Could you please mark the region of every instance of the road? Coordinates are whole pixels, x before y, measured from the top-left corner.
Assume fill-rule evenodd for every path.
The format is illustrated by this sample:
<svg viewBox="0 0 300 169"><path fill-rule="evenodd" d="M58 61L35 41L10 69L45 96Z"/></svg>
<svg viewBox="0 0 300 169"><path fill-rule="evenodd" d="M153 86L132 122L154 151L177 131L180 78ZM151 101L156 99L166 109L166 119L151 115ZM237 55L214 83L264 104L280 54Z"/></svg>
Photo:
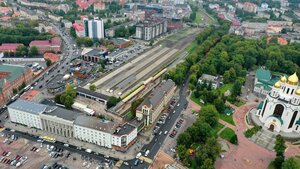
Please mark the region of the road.
<svg viewBox="0 0 300 169"><path fill-rule="evenodd" d="M75 58L79 56L81 52L75 45L75 42L63 28L61 28L60 24L49 19L42 15L38 14L34 11L24 7L17 4L13 1L10 1L10 5L11 4L16 7L25 11L29 14L35 15L39 15L40 19L53 27L54 31L58 33L62 39L63 43L63 47L61 57L62 55L61 61L51 66L54 70L54 71L49 72L49 74L46 73L47 71L44 72L36 78L38 80L33 81L31 85L33 85L35 89L37 89L41 90L45 88L47 83L54 77L59 73L64 75L67 70L67 66L70 61Z"/></svg>
<svg viewBox="0 0 300 169"><path fill-rule="evenodd" d="M176 122L180 116L182 112L185 108L186 106L184 105L188 103L188 102L186 98L187 94L188 87L188 81L186 78L185 85L182 87L181 88L179 94L179 99L177 103L178 104L179 102L179 106L176 106L174 107L175 113L170 113L169 116L172 117L168 120L167 120L165 124L160 127L160 132L161 130L163 134L165 130L166 131L170 132L166 135L164 134L158 135L157 134L149 144L143 146L142 150L146 149L150 150L150 152L147 158L154 159L157 153L167 137L169 137L169 134L172 129L173 126ZM150 164L145 162L136 166L134 166L134 163L136 159L133 159L127 162L131 165L129 166L122 165L120 168L122 169L126 169L132 167L134 168L145 169L149 168Z"/></svg>

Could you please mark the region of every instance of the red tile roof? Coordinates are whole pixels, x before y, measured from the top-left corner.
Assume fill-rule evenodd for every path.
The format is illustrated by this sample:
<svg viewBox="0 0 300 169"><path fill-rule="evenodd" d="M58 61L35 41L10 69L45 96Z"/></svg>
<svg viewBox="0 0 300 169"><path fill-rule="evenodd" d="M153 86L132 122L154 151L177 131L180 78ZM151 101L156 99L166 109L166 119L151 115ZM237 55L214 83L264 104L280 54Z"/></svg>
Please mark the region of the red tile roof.
<svg viewBox="0 0 300 169"><path fill-rule="evenodd" d="M47 59L51 60L52 63L58 62L60 57L59 56L59 55L51 53L45 53L44 56L45 61Z"/></svg>
<svg viewBox="0 0 300 169"><path fill-rule="evenodd" d="M15 51L16 50L18 46L22 45L24 44L18 43L3 43L0 47L0 51Z"/></svg>
<svg viewBox="0 0 300 169"><path fill-rule="evenodd" d="M32 89L33 90L31 90L28 91L19 97L24 100L32 101L34 97L38 95L40 92L40 91Z"/></svg>
<svg viewBox="0 0 300 169"><path fill-rule="evenodd" d="M244 5L251 6L258 6L256 4L249 2L245 2Z"/></svg>
<svg viewBox="0 0 300 169"><path fill-rule="evenodd" d="M4 14L9 12L12 11L12 7L0 7L0 13Z"/></svg>
<svg viewBox="0 0 300 169"><path fill-rule="evenodd" d="M80 31L84 30L84 28L82 24L78 23L74 23L73 26L76 31Z"/></svg>
<svg viewBox="0 0 300 169"><path fill-rule="evenodd" d="M76 0L76 4L80 7L78 9L80 10L85 9L94 3L94 0L87 0L89 1L85 0Z"/></svg>
<svg viewBox="0 0 300 169"><path fill-rule="evenodd" d="M62 42L61 39L62 38L56 37L55 37L50 40L35 40L30 42L30 46L34 45L35 46L60 46Z"/></svg>

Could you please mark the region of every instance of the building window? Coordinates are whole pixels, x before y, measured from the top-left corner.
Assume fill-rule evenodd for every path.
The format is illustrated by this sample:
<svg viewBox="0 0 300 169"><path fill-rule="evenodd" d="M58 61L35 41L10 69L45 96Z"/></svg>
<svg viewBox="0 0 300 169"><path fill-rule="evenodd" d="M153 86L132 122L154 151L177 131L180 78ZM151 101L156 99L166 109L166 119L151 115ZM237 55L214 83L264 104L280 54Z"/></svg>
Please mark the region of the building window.
<svg viewBox="0 0 300 169"><path fill-rule="evenodd" d="M293 125L297 116L298 111L295 111L293 114L292 118L288 127L289 130Z"/></svg>
<svg viewBox="0 0 300 169"><path fill-rule="evenodd" d="M283 105L279 104L277 104L274 110L273 115L276 117L281 118L282 114L283 114L284 109Z"/></svg>

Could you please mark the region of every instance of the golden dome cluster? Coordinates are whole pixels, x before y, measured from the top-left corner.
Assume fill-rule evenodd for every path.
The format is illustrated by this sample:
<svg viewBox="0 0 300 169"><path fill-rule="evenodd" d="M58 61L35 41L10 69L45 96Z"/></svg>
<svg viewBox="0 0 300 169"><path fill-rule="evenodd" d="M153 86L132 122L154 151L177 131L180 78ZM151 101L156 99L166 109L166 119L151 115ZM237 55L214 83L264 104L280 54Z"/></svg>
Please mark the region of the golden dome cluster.
<svg viewBox="0 0 300 169"><path fill-rule="evenodd" d="M281 87L281 85L280 81L279 81L275 83L274 86L274 87L279 88Z"/></svg>
<svg viewBox="0 0 300 169"><path fill-rule="evenodd" d="M287 83L291 85L298 85L299 80L297 75L295 72L294 74L288 77L288 79Z"/></svg>
<svg viewBox="0 0 300 169"><path fill-rule="evenodd" d="M300 95L300 88L296 90L295 93L295 94Z"/></svg>

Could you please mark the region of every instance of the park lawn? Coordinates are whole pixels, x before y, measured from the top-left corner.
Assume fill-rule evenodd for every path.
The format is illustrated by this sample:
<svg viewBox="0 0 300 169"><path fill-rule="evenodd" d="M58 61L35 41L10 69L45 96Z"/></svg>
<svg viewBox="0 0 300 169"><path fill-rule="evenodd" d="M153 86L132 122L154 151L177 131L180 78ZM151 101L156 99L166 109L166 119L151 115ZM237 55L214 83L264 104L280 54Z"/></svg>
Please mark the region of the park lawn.
<svg viewBox="0 0 300 169"><path fill-rule="evenodd" d="M230 142L231 138L235 136L235 134L234 130L233 130L230 128L225 128L220 134L219 136L224 139Z"/></svg>
<svg viewBox="0 0 300 169"><path fill-rule="evenodd" d="M220 119L221 119L226 122L233 125L234 127L235 125L235 124L233 120L232 113L231 115L227 115L224 113L220 113Z"/></svg>
<svg viewBox="0 0 300 169"><path fill-rule="evenodd" d="M237 101L233 103L235 106L239 107L245 104L245 101L238 99L237 100Z"/></svg>
<svg viewBox="0 0 300 169"><path fill-rule="evenodd" d="M133 113L130 111L124 115L124 118L129 119L131 119L133 117Z"/></svg>
<svg viewBox="0 0 300 169"><path fill-rule="evenodd" d="M267 169L275 169L274 162L275 161L271 161L271 162L268 167Z"/></svg>
<svg viewBox="0 0 300 169"><path fill-rule="evenodd" d="M230 84L225 84L221 87L218 89L223 95L227 90L230 90L231 91L233 87L233 83L228 83Z"/></svg>
<svg viewBox="0 0 300 169"><path fill-rule="evenodd" d="M196 14L196 17L194 22L197 24L199 24L203 22L204 20L203 15L205 14L200 10L198 10Z"/></svg>
<svg viewBox="0 0 300 169"><path fill-rule="evenodd" d="M220 123L219 122L215 128L216 132L219 132L223 127L224 129L224 125Z"/></svg>
<svg viewBox="0 0 300 169"><path fill-rule="evenodd" d="M188 45L185 49L186 52L190 53L198 46L197 41L193 41L192 43Z"/></svg>
<svg viewBox="0 0 300 169"><path fill-rule="evenodd" d="M192 101L201 106L202 106L204 105L200 102L200 98L196 98L194 94L195 93L192 93L191 98Z"/></svg>

